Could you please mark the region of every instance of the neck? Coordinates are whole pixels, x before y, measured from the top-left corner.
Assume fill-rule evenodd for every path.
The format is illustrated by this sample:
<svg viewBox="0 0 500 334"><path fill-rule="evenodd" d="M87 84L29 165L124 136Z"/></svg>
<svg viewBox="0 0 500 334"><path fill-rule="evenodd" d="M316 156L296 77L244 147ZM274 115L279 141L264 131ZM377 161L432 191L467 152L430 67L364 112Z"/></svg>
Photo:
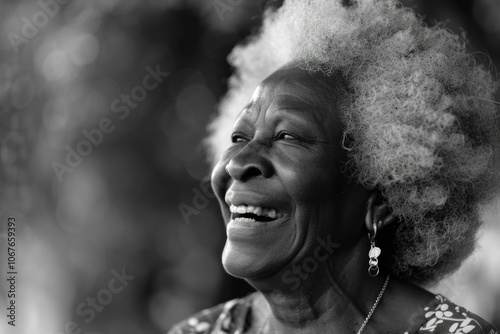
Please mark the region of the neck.
<svg viewBox="0 0 500 334"><path fill-rule="evenodd" d="M377 297L387 276L381 274L375 278L370 276L367 271L368 261L368 243L361 239L353 249L337 249L335 255L322 262L318 262L316 270L299 270L308 268L307 262L309 257L305 257L270 277L263 279L248 281L261 293L256 300L256 311L254 324L258 327L265 323L277 332L295 333L342 332L351 332L359 329L365 320ZM338 259L348 259L343 261Z"/></svg>

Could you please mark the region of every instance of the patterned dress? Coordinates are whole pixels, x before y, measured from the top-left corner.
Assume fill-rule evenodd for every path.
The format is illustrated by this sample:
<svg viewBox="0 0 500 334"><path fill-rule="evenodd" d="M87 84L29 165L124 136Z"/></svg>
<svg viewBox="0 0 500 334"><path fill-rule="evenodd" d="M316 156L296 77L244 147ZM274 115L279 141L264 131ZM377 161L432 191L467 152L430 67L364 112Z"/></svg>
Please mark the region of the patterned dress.
<svg viewBox="0 0 500 334"><path fill-rule="evenodd" d="M464 334L462 333L477 334L499 334L499 332L490 324L483 319L461 307L454 304L441 295L436 295L435 297L412 322L414 324L404 332L399 334L419 334L432 333L436 334L447 333ZM168 334L245 334L248 330L249 323L248 318L251 313L252 301L255 297L255 292L243 298L235 299L211 308L207 309L196 314L184 321L172 327Z"/></svg>

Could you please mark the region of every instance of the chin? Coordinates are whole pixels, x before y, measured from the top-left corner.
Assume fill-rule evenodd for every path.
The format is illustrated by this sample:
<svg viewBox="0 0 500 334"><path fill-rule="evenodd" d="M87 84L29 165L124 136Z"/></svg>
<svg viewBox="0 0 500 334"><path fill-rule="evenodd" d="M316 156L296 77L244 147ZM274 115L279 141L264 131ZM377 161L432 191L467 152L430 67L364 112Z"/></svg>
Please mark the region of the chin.
<svg viewBox="0 0 500 334"><path fill-rule="evenodd" d="M283 268L288 262L287 260L275 253L265 249L253 247L242 247L242 245L235 245L229 239L226 243L222 256L222 263L224 268L227 273L233 276L244 279L261 279L271 276Z"/></svg>

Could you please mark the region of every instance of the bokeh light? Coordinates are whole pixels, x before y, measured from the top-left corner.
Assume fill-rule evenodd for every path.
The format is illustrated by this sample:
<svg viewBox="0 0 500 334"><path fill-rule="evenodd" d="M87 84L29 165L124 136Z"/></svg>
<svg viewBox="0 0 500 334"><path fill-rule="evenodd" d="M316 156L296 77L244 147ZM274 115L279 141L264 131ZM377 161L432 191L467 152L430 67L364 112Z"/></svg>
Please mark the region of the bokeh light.
<svg viewBox="0 0 500 334"><path fill-rule="evenodd" d="M0 5L0 168L0 233L4 233L6 217L15 216L18 222L19 321L15 331L2 319L0 333L61 333L68 322L74 322L85 333L165 333L171 325L197 311L252 291L248 284L225 275L220 259L225 236L218 205L213 197L206 197L202 208L187 218L179 210L179 204L195 207L194 200L210 172L202 149L205 127L225 90L231 72L226 62L228 52L258 26L266 3L277 5L279 0L245 0L225 13L218 12L211 1L193 0L107 0L41 1L3 1ZM485 209L485 227L479 241L481 246L460 271L431 289L444 294L500 326L499 211L493 206ZM449 19L448 27L458 33L462 27L467 31L472 51L487 53L497 67L500 61L500 8L497 0L436 1L424 0L402 1L426 16L430 22ZM106 288L114 272L124 270L135 278L89 323L76 311L79 305ZM157 66L168 75L140 101L126 102L123 96L144 85L144 78ZM82 142L90 142L92 152L88 156L77 152ZM5 309L7 302L3 280L0 284L0 308ZM5 248L1 243L0 268L5 268ZM40 3L53 3L47 15ZM103 123L112 124L112 130L101 132Z"/></svg>

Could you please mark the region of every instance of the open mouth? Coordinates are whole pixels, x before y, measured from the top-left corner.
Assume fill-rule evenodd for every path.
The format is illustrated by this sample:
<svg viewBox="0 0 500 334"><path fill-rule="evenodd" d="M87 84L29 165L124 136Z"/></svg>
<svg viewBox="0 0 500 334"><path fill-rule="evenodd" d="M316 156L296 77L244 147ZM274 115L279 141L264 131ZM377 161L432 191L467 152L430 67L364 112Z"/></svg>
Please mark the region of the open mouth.
<svg viewBox="0 0 500 334"><path fill-rule="evenodd" d="M282 218L283 214L275 209L271 208L265 208L257 206L245 205L241 205L237 206L232 204L230 205L231 219L236 221L259 222L270 222Z"/></svg>

